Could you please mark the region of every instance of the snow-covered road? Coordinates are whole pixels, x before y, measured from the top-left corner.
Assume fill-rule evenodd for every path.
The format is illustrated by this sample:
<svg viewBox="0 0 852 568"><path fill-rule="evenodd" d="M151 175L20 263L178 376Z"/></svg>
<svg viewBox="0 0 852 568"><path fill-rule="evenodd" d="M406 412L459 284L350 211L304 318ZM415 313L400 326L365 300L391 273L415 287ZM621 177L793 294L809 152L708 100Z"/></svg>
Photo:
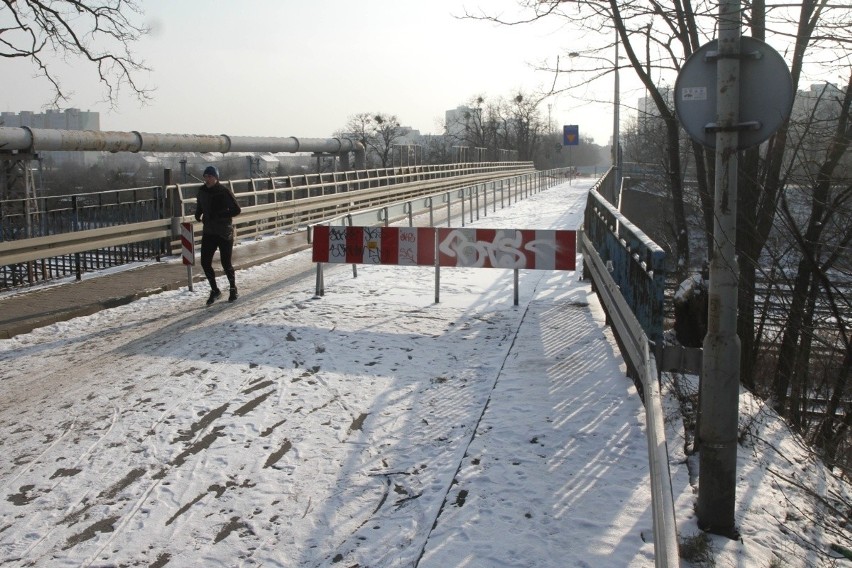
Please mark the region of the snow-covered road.
<svg viewBox="0 0 852 568"><path fill-rule="evenodd" d="M0 342L0 488L0 564L11 566L538 566L652 566L653 552L643 411L589 285L574 272L520 271L520 306L514 306L512 271L492 269L446 269L441 271L441 302L434 304L434 270L421 267L361 266L355 279L349 266L325 267L325 296L317 299L309 251L239 273L240 301L203 307L207 288L169 292ZM474 227L572 230L580 224L590 180L549 189L474 223Z"/></svg>

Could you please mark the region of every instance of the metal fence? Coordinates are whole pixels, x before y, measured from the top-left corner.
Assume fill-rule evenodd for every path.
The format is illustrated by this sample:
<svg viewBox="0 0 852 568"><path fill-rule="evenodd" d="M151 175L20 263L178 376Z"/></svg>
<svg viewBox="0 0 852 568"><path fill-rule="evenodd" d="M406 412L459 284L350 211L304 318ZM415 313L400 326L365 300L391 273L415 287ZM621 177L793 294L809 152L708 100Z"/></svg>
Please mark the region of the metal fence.
<svg viewBox="0 0 852 568"><path fill-rule="evenodd" d="M0 289L23 286L64 277L80 278L83 273L137 261L144 261L178 253L177 223L193 219L196 193L201 183L172 184L167 170L163 186L158 186L56 197L39 197L36 206L28 208L23 200L6 200L0 206ZM235 222L238 238L247 238L298 230L329 217L412 199L419 196L534 173L533 164L528 162L444 164L224 181L234 192L244 211Z"/></svg>
<svg viewBox="0 0 852 568"><path fill-rule="evenodd" d="M632 376L638 378L646 414L656 567L679 567L679 555L672 489L654 342L661 338L662 328L663 271L665 256L661 249L631 224L594 188L588 196L584 226L579 239L584 261L584 277L591 278L605 308L609 320L617 337ZM597 185L606 187L608 177L613 174L612 169Z"/></svg>

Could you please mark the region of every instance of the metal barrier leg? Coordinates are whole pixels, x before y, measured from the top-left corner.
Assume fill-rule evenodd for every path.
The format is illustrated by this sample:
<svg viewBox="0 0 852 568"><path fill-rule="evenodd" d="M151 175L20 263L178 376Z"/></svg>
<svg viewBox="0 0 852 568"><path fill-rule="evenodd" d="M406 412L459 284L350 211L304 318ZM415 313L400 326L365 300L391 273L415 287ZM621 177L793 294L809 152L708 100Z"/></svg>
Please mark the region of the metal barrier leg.
<svg viewBox="0 0 852 568"><path fill-rule="evenodd" d="M513 272L514 272L514 305L517 306L519 305L519 269L515 268Z"/></svg>
<svg viewBox="0 0 852 568"><path fill-rule="evenodd" d="M320 297L324 295L324 286L323 267L323 263L317 263L316 270L316 280L315 297Z"/></svg>

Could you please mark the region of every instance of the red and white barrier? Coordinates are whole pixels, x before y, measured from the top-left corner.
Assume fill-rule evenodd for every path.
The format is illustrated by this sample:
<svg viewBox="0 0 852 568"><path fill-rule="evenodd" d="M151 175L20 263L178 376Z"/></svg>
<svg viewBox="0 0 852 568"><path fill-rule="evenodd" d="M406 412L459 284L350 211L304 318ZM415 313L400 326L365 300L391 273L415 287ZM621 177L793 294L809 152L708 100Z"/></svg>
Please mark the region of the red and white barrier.
<svg viewBox="0 0 852 568"><path fill-rule="evenodd" d="M320 263L423 265L433 266L435 262L435 228L371 227L348 227L338 226L332 227L319 225L314 228L313 243L313 261Z"/></svg>
<svg viewBox="0 0 852 568"><path fill-rule="evenodd" d="M438 257L439 265L445 267L472 267L518 269L574 270L576 266L576 232L569 230L523 230L509 229L503 230L468 228L439 228L438 233Z"/></svg>
<svg viewBox="0 0 852 568"><path fill-rule="evenodd" d="M572 230L538 230L455 228L346 227L318 225L314 227L312 260L317 264L317 296L324 295L323 263L414 265L435 267L435 302L439 301L440 267L471 267L515 269L515 305L518 304L518 269L561 270L576 270L576 232Z"/></svg>
<svg viewBox="0 0 852 568"><path fill-rule="evenodd" d="M192 223L181 223L181 229L182 261L184 265L195 265L194 243L193 228Z"/></svg>
<svg viewBox="0 0 852 568"><path fill-rule="evenodd" d="M459 228L348 227L319 225L314 228L313 249L313 261L320 263L377 264L434 266L436 257L435 244L437 239L437 264L444 267L471 267L517 269L572 270L576 269L576 232L572 230L538 230Z"/></svg>

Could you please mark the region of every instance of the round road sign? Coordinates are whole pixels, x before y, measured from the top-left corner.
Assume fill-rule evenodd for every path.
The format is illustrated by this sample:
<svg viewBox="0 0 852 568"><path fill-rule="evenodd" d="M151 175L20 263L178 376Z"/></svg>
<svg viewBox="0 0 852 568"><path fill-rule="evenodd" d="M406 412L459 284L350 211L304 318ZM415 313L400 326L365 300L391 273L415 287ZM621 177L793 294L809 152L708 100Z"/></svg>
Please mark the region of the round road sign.
<svg viewBox="0 0 852 568"><path fill-rule="evenodd" d="M740 126L738 144L740 150L759 144L768 139L790 115L794 96L790 72L786 63L778 52L765 43L754 38L742 36L740 46ZM717 118L717 40L713 40L700 48L686 61L677 78L675 86L675 110L683 128L697 142L713 149L716 145L716 131L713 127Z"/></svg>

